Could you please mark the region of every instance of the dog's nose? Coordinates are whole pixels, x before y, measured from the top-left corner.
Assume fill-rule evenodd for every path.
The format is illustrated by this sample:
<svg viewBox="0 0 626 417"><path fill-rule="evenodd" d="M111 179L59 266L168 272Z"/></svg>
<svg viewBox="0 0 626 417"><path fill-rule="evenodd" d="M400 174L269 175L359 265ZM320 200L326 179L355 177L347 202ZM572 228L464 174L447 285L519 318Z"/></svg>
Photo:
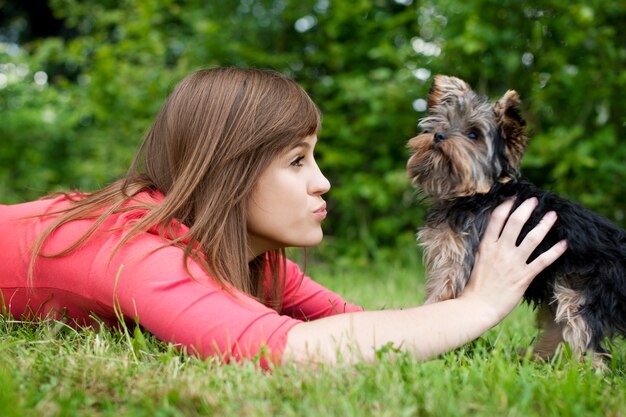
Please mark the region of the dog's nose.
<svg viewBox="0 0 626 417"><path fill-rule="evenodd" d="M441 132L437 132L434 136L434 141L437 143L441 142L446 139L446 135L445 134Z"/></svg>

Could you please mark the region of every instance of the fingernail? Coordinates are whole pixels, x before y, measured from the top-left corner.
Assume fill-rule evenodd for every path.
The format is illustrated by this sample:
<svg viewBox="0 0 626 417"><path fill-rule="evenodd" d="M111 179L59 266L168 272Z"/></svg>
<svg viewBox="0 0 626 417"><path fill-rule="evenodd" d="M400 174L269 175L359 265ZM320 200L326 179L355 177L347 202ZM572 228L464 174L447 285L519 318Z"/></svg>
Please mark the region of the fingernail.
<svg viewBox="0 0 626 417"><path fill-rule="evenodd" d="M548 220L555 220L557 217L557 215L555 211L548 211L544 216L545 219Z"/></svg>
<svg viewBox="0 0 626 417"><path fill-rule="evenodd" d="M560 243L563 248L563 249L567 249L568 248L568 244L566 240L562 240L561 242L560 240Z"/></svg>

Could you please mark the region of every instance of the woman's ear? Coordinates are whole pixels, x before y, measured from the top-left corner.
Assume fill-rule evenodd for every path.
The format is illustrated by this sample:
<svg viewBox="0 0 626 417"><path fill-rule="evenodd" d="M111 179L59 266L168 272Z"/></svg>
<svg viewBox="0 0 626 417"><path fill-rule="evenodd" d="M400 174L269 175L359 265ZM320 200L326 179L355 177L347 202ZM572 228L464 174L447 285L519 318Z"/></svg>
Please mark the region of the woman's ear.
<svg viewBox="0 0 626 417"><path fill-rule="evenodd" d="M526 123L520 114L521 101L517 92L513 90L508 90L501 99L496 102L493 109L500 134L504 144L504 155L511 170L518 175L521 161L524 154L528 140L528 136L526 130Z"/></svg>

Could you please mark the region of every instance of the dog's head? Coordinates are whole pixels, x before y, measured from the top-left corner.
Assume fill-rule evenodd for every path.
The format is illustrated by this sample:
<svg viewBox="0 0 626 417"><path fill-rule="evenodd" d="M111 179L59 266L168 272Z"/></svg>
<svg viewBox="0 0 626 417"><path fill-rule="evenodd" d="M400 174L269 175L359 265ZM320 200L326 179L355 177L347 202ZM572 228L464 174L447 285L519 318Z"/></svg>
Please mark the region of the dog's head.
<svg viewBox="0 0 626 417"><path fill-rule="evenodd" d="M438 200L446 200L486 193L498 182L502 183L517 179L521 160L526 147L528 137L525 128L525 123L520 114L520 98L514 90L508 90L504 96L494 103L472 91L468 84L456 77L437 75L428 95L428 115L420 121L421 134L409 140L408 144L411 154L407 164L407 174L414 185L432 198Z"/></svg>

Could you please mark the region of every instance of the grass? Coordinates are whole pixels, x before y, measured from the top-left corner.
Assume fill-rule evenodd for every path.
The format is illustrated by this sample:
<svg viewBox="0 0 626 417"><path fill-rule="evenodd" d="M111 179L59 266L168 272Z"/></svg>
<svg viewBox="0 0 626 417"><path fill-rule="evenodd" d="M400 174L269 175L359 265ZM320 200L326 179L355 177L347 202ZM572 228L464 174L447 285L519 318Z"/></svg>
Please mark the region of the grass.
<svg viewBox="0 0 626 417"><path fill-rule="evenodd" d="M60 323L24 323L0 319L0 417L107 416L373 416L626 416L626 344L622 338L612 342L613 360L607 373L596 372L589 364L572 361L565 352L551 363L536 363L517 355L518 348L528 346L536 335L531 308L520 306L502 323L476 342L429 362L420 363L406 355L400 355L393 361L381 350L378 363L313 369L279 368L270 373L259 370L253 363L221 365L187 356L145 334L124 332L108 329L76 331ZM398 308L417 304L423 299L421 269L415 264L384 262L355 264L338 261L332 265L318 264L312 258L307 272L326 285L367 308Z"/></svg>

